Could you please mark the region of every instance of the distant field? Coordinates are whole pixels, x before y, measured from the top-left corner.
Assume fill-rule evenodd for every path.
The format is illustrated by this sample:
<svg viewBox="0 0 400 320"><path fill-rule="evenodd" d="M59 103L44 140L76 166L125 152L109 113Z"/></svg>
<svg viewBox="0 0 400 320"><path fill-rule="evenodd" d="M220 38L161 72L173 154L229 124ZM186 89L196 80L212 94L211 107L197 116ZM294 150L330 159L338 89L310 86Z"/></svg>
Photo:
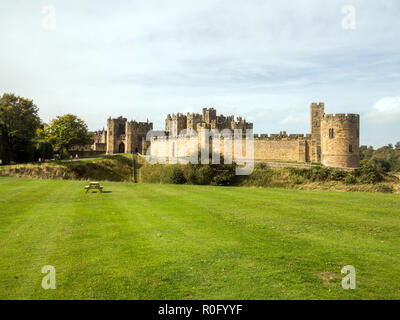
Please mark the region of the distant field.
<svg viewBox="0 0 400 320"><path fill-rule="evenodd" d="M106 193L84 193L85 182L73 181L0 178L0 299L400 299L400 195L371 193L344 193L274 189L212 187L208 186L141 184L110 182L104 183ZM340 269L346 265L354 265L357 271L357 290L342 290ZM42 277L41 268L46 265L53 265L56 269L57 289L44 291L41 286Z"/></svg>

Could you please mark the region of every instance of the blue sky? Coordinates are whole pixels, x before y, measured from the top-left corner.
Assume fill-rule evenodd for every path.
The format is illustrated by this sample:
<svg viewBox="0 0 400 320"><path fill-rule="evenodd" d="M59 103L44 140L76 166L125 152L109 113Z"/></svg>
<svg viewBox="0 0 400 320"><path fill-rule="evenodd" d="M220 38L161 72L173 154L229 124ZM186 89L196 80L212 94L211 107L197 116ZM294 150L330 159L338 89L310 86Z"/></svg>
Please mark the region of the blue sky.
<svg viewBox="0 0 400 320"><path fill-rule="evenodd" d="M282 0L218 1L214 0L66 1L1 0L0 8L0 93L11 92L34 99L40 110L44 122L64 113L74 113L85 120L93 131L106 125L106 118L120 115L139 121L151 120L158 129L163 128L166 114L176 112L200 112L203 107L216 107L219 113L245 117L254 123L256 133L275 133L285 129L288 133L309 133L309 106L313 101L326 103L326 113L361 113L361 143L377 146L400 141L400 2L396 0L323 1L305 0ZM349 15L341 11L348 4L355 8L355 29L343 28L342 21ZM49 6L55 9L55 20L49 20Z"/></svg>

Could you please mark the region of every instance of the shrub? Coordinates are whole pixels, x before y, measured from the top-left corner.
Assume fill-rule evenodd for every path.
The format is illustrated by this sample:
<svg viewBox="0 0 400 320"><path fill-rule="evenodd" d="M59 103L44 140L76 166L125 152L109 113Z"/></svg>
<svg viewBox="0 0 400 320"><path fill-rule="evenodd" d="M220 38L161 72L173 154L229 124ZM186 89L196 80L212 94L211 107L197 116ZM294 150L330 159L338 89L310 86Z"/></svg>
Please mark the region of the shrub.
<svg viewBox="0 0 400 320"><path fill-rule="evenodd" d="M304 179L301 177L296 177L293 179L293 183L297 185L301 185L300 184L304 183Z"/></svg>
<svg viewBox="0 0 400 320"><path fill-rule="evenodd" d="M332 180L337 181L341 181L345 180L345 179L347 175L345 171L335 169L331 169L330 171L329 178Z"/></svg>
<svg viewBox="0 0 400 320"><path fill-rule="evenodd" d="M391 169L391 163L386 159L377 157L373 157L370 161L372 161L376 166L378 170L385 172L389 172Z"/></svg>
<svg viewBox="0 0 400 320"><path fill-rule="evenodd" d="M359 178L360 182L365 183L373 184L382 181L382 176L379 172L376 165L372 161L364 160L361 163L359 173Z"/></svg>
<svg viewBox="0 0 400 320"><path fill-rule="evenodd" d="M260 167L256 166L255 170L253 172L250 176L246 176L243 180L243 185L262 187L266 187L270 185L274 173L273 169L261 169Z"/></svg>
<svg viewBox="0 0 400 320"><path fill-rule="evenodd" d="M192 184L197 184L197 166L194 165L190 163L188 165L184 166L184 175L187 183Z"/></svg>
<svg viewBox="0 0 400 320"><path fill-rule="evenodd" d="M312 182L321 181L326 181L328 178L330 174L330 169L328 168L322 167L318 167L316 168L312 168L311 170L310 179Z"/></svg>
<svg viewBox="0 0 400 320"><path fill-rule="evenodd" d="M344 183L348 185L355 184L357 181L354 175L353 175L350 174L346 176L344 180Z"/></svg>
<svg viewBox="0 0 400 320"><path fill-rule="evenodd" d="M260 169L264 169L268 168L267 164L263 163L257 163L255 166L254 170L255 168L255 170Z"/></svg>
<svg viewBox="0 0 400 320"><path fill-rule="evenodd" d="M376 191L384 193L393 193L394 191L394 190L393 186L388 185L384 184L379 184L377 185L377 189Z"/></svg>
<svg viewBox="0 0 400 320"><path fill-rule="evenodd" d="M173 167L172 172L170 179L170 182L173 184L182 184L186 183L186 181L183 170L179 167Z"/></svg>
<svg viewBox="0 0 400 320"><path fill-rule="evenodd" d="M214 176L214 172L213 168L209 165L199 165L198 167L197 165L196 179L196 183L200 185L207 185L211 184L212 180Z"/></svg>
<svg viewBox="0 0 400 320"><path fill-rule="evenodd" d="M232 185L234 182L236 175L235 169L235 165L216 165L215 170L215 174L212 180L212 185L225 186Z"/></svg>

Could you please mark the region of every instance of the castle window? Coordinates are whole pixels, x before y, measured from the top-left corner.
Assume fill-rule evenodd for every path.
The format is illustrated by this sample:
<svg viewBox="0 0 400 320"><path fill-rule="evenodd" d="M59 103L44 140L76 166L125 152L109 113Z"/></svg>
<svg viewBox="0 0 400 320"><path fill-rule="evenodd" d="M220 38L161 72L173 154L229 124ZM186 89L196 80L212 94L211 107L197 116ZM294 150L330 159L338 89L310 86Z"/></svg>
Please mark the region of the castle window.
<svg viewBox="0 0 400 320"><path fill-rule="evenodd" d="M349 152L352 153L353 153L353 146L351 145L349 145Z"/></svg>
<svg viewBox="0 0 400 320"><path fill-rule="evenodd" d="M329 130L329 138L332 138L330 139L334 138L334 129L332 128L330 129Z"/></svg>

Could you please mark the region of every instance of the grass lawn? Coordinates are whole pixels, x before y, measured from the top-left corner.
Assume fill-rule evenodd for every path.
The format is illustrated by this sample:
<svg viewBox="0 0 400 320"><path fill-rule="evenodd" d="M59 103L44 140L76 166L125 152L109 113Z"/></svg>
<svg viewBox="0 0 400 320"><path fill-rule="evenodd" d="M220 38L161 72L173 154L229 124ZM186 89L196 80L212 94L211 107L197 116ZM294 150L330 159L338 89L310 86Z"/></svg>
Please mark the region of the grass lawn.
<svg viewBox="0 0 400 320"><path fill-rule="evenodd" d="M86 182L0 178L0 299L376 299L400 299L400 195L365 193L344 193L271 189L137 184L129 183L104 183L106 193L84 193ZM357 289L345 291L341 286L341 267L352 264L357 270ZM41 268L49 264L56 268L57 290L43 290Z"/></svg>

